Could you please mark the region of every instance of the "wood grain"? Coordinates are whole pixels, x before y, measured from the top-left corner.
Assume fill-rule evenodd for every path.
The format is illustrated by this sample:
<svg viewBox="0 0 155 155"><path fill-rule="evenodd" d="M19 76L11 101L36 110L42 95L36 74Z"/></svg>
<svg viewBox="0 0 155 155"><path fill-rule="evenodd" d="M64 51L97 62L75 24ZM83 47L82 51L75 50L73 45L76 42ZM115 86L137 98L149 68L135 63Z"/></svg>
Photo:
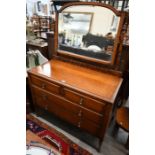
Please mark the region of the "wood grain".
<svg viewBox="0 0 155 155"><path fill-rule="evenodd" d="M74 89L75 88L78 90L91 95L94 95L99 98L111 103L114 103L114 101L118 92L122 82L122 78L114 75L97 71L87 68L75 65L70 63L64 62L57 60L52 60L40 66L36 67L29 71L29 73L36 75L40 74L39 75L47 79L47 80L51 80L61 84L65 85Z"/></svg>

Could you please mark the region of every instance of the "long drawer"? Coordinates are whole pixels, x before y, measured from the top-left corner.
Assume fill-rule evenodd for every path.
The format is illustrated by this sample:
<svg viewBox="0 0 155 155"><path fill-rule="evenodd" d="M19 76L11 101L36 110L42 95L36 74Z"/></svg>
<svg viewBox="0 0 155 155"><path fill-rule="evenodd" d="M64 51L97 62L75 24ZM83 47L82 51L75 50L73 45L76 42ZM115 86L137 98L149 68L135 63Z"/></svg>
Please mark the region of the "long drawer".
<svg viewBox="0 0 155 155"><path fill-rule="evenodd" d="M75 114L77 118L85 118L97 124L100 124L102 121L104 116L102 115L104 114L100 114L85 108L81 106L71 102L67 100L60 96L52 94L40 89L38 89L35 87L33 87L33 91L35 94L37 102L39 100L43 101L43 103L38 102L40 103L37 104L42 104L44 105L40 105L45 109L47 109L46 105L48 104L48 106L52 105L54 104L66 109L72 113L74 113Z"/></svg>
<svg viewBox="0 0 155 155"><path fill-rule="evenodd" d="M54 114L60 118L67 121L68 122L76 126L81 129L83 129L94 135L98 135L98 132L100 128L100 125L92 122L92 121L88 119L83 116L78 116L77 114L70 110L70 107L73 107L73 105L65 100L61 99L54 95L48 94L43 91L40 90L35 88L35 90L33 87L36 97L36 102L37 106L38 106ZM63 105L61 104L62 102L63 100ZM45 95L46 94L46 97L44 97ZM67 105L64 106L64 105L65 104ZM76 110L76 107L75 108Z"/></svg>

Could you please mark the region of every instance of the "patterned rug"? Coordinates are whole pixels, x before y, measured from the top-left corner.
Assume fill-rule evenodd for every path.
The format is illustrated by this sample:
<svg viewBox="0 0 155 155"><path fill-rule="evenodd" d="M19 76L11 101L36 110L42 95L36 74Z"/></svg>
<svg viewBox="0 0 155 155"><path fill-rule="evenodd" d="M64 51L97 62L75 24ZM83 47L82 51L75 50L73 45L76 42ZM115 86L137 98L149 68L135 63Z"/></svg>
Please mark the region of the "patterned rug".
<svg viewBox="0 0 155 155"><path fill-rule="evenodd" d="M61 133L59 132L55 129L42 122L33 116L31 115L27 115L26 122L26 129L31 131L43 139L51 145L61 152L66 155L92 155L91 153L86 150L82 148L78 145L76 144Z"/></svg>

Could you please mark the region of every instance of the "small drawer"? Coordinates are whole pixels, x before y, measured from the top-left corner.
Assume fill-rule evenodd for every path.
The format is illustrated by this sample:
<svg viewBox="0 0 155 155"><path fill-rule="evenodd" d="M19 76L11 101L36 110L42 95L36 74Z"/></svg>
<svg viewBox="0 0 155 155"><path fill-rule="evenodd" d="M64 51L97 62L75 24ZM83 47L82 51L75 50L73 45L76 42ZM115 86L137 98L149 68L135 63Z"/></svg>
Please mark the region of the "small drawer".
<svg viewBox="0 0 155 155"><path fill-rule="evenodd" d="M69 100L81 106L89 109L98 113L103 113L103 110L106 104L106 103L98 101L94 99L92 99L86 96L80 95L82 94L77 93L65 88L64 91L64 97Z"/></svg>
<svg viewBox="0 0 155 155"><path fill-rule="evenodd" d="M36 86L40 88L48 91L52 93L59 94L60 90L60 86L47 81L40 78L39 78L32 76L31 77L31 83Z"/></svg>

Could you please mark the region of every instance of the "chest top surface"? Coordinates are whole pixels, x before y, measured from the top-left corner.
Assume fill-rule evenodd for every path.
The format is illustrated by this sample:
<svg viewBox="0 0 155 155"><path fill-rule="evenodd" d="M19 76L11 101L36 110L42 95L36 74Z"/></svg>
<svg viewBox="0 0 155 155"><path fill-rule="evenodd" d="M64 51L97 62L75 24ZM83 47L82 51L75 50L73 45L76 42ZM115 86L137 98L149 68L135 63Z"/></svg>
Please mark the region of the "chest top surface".
<svg viewBox="0 0 155 155"><path fill-rule="evenodd" d="M120 87L122 82L122 78L108 73L105 73L80 66L66 62L65 62L58 60L52 60L40 66L33 68L29 71L29 73L46 78L47 80L56 81L54 82L62 83L63 85L71 87L90 94L95 96L108 102L113 103L115 99Z"/></svg>

